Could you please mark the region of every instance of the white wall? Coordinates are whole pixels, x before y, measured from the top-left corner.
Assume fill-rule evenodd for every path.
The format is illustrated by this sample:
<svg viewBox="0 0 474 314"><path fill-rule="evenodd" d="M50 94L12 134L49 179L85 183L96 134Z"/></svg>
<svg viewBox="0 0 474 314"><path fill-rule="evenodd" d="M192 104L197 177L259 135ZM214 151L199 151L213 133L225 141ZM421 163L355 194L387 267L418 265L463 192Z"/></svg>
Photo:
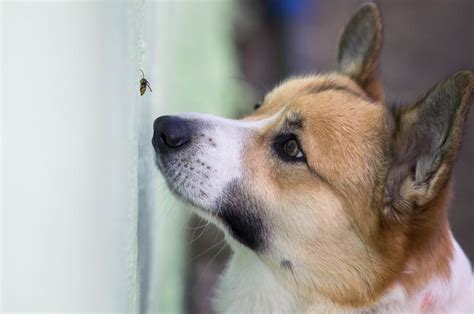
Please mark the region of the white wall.
<svg viewBox="0 0 474 314"><path fill-rule="evenodd" d="M189 215L167 190L153 162L154 154L150 143L153 121L158 115L182 111L201 111L229 116L236 103L248 103L235 79L236 66L233 62L231 30L232 1L162 1L118 0L114 1L34 2L1 2L1 122L2 126L1 183L1 275L0 312L27 311L149 312L154 311L180 313L186 308L184 299L186 267L184 255L190 243L185 243L185 219ZM143 68L154 89L142 97L138 96L139 68Z"/></svg>
<svg viewBox="0 0 474 314"><path fill-rule="evenodd" d="M137 128L135 120L138 101L139 56L136 52L140 21L134 12L139 2L2 2L2 33L2 197L2 312L17 311L136 311L136 266L137 164Z"/></svg>

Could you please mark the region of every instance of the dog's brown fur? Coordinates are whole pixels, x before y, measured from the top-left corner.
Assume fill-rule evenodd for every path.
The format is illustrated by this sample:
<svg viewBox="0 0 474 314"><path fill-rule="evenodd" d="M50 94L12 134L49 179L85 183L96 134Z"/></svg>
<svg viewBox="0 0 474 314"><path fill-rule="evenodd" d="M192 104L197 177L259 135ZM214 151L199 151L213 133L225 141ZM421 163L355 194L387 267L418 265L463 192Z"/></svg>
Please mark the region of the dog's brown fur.
<svg viewBox="0 0 474 314"><path fill-rule="evenodd" d="M351 20L342 35L338 57L340 72L327 75L290 79L276 88L266 96L260 109L245 119L257 120L279 114L278 119L254 136L245 156L246 171L252 174L249 184L262 198L268 210L265 214L283 236L273 239L273 248L279 252L287 251L298 258L291 261L296 264L283 280L288 284L294 283L299 295L309 302L315 289L335 302L345 306L358 307L371 304L395 284L399 284L409 292L417 290L433 278L450 278L449 264L453 250L446 210L450 195L450 176L453 161L457 151L474 84L473 74L468 71L458 73L432 90L428 95L411 105L401 108L393 108L384 103L382 86L379 79L378 62L382 41L380 14L374 5L366 5ZM304 148L308 165L287 165L269 154L269 147L274 131L286 129L297 134ZM444 124L436 114L447 114L451 124L439 132L433 123ZM444 102L457 102L452 110L437 109ZM263 257L274 268L282 267L269 258ZM315 208L314 203L326 204ZM442 138L444 143L433 143ZM293 213L282 212L282 207ZM314 232L317 236L307 237Z"/></svg>

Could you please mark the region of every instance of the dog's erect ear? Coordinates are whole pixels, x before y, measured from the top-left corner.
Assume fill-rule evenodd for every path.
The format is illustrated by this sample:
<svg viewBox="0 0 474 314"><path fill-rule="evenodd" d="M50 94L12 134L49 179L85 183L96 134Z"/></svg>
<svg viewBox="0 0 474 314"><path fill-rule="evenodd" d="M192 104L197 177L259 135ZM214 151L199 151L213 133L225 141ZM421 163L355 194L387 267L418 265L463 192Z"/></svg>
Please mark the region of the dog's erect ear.
<svg viewBox="0 0 474 314"><path fill-rule="evenodd" d="M367 93L371 97L375 100L381 100L383 97L383 90L380 82L378 64L383 40L382 25L379 9L373 2L362 6L347 24L340 39L339 43L337 59L339 71L355 80Z"/></svg>
<svg viewBox="0 0 474 314"><path fill-rule="evenodd" d="M474 99L474 74L470 71L463 71L455 74L448 79L440 83L414 104L406 107L393 109L395 124L393 152L395 156L395 160L388 174L385 190L385 210L388 214L395 215L412 212L416 207L422 206L433 200L449 182L453 162L458 150L463 128L470 106Z"/></svg>

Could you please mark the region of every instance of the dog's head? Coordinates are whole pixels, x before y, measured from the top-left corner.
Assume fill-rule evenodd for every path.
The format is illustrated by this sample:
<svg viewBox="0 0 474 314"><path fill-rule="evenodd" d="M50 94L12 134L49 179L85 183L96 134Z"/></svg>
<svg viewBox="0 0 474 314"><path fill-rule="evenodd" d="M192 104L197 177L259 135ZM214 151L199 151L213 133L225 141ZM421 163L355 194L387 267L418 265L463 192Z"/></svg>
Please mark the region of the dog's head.
<svg viewBox="0 0 474 314"><path fill-rule="evenodd" d="M264 97L259 108L243 120L233 120L198 114L187 114L159 117L154 124L153 144L157 153L157 163L169 186L179 197L196 206L197 210L220 226L234 241L254 251L289 289L298 289L299 297L310 298L316 291L341 304L360 305L371 303L398 279L416 254L424 254L435 240L450 254L450 243L442 231L446 229L444 204L448 196L450 174L454 157L457 151L474 81L472 72L459 72L438 85L413 104L399 108L385 105L378 73L378 64L382 40L382 27L379 13L373 3L362 7L348 23L340 40L337 72L322 75L293 78L285 81ZM444 262L440 261L436 266L425 265L432 271L446 272Z"/></svg>

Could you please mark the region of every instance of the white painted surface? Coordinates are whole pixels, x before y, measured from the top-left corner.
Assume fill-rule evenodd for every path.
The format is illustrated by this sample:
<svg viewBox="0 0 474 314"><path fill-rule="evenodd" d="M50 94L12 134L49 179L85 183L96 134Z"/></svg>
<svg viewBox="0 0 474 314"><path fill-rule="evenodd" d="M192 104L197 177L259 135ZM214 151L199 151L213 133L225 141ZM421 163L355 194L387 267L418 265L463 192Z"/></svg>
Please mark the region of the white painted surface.
<svg viewBox="0 0 474 314"><path fill-rule="evenodd" d="M236 83L231 44L231 1L147 1L144 8L142 0L100 1L83 1L1 2L1 59L2 187L1 234L2 238L0 288L0 312L25 311L62 311L113 312L144 311L179 312L183 310L184 274L184 226L187 212L179 210L182 206L168 193L153 164L153 151L150 143L153 120L159 115L182 111L202 111L223 114L233 112L234 104L249 103ZM143 69L154 90L138 97L139 66Z"/></svg>
<svg viewBox="0 0 474 314"><path fill-rule="evenodd" d="M136 127L134 118L137 99L139 74L136 70L134 21L126 2L3 2L2 7L2 144L2 277L1 282L2 312L19 311L130 311L135 309L136 287L135 282L136 234L137 162Z"/></svg>

